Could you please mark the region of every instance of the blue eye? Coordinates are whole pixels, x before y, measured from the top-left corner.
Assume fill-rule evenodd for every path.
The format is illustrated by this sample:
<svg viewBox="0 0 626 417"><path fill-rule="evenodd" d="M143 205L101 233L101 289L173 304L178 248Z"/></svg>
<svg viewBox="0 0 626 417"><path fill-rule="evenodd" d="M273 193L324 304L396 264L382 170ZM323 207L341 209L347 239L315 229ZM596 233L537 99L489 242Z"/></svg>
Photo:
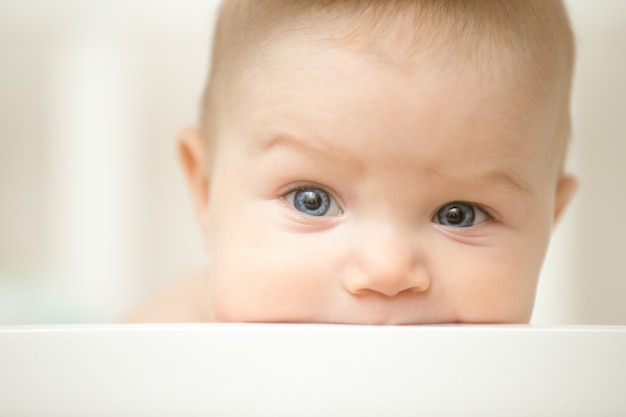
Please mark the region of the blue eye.
<svg viewBox="0 0 626 417"><path fill-rule="evenodd" d="M488 215L472 204L461 202L453 202L445 205L437 212L433 220L437 223L445 226L454 227L459 227L463 228L473 226L484 222L488 219Z"/></svg>
<svg viewBox="0 0 626 417"><path fill-rule="evenodd" d="M340 211L336 203L329 193L321 189L312 187L305 187L290 193L286 196L287 200L299 211L311 216L338 215Z"/></svg>

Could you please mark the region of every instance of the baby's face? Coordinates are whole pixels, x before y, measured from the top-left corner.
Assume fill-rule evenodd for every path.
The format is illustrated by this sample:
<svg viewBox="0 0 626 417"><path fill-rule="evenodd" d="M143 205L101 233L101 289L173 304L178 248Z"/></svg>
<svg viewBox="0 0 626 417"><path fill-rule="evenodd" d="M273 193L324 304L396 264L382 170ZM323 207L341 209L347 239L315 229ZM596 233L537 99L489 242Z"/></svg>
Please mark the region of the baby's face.
<svg viewBox="0 0 626 417"><path fill-rule="evenodd" d="M338 47L312 42L305 48L287 43L258 58L232 94L221 101L216 149L208 175L208 208L202 214L210 257L210 305L214 321L400 324L466 322L527 322L531 316L536 284L555 217L558 180L557 154L554 143L553 109L542 106L520 109L517 92L496 76L482 79L472 73L445 72L419 63L419 59L400 65Z"/></svg>

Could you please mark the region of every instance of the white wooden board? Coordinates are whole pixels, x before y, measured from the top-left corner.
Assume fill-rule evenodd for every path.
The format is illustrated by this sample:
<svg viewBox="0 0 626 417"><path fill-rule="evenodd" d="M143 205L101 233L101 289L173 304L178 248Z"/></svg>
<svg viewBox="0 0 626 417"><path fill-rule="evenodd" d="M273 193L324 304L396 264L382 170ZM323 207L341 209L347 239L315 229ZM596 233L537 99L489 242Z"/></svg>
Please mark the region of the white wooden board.
<svg viewBox="0 0 626 417"><path fill-rule="evenodd" d="M538 328L527 326L376 326L253 324L210 324L202 325L116 325L0 327L0 416L553 416L626 416L626 327L572 327Z"/></svg>

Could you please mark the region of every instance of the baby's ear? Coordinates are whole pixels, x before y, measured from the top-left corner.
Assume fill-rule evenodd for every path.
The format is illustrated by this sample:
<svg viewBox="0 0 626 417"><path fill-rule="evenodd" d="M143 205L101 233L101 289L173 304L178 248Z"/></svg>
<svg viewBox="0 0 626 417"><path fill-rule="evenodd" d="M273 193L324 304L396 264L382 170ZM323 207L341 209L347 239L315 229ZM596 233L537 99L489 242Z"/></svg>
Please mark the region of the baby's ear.
<svg viewBox="0 0 626 417"><path fill-rule="evenodd" d="M561 177L557 186L554 216L554 222L557 223L569 203L572 199L578 187L578 183L577 179L573 176L569 175L565 175Z"/></svg>
<svg viewBox="0 0 626 417"><path fill-rule="evenodd" d="M207 160L207 154L206 145L201 133L198 128L192 127L181 129L177 141L178 155L185 174L186 180L191 197L195 215L206 236L207 229L207 212L209 201L209 191L210 181Z"/></svg>

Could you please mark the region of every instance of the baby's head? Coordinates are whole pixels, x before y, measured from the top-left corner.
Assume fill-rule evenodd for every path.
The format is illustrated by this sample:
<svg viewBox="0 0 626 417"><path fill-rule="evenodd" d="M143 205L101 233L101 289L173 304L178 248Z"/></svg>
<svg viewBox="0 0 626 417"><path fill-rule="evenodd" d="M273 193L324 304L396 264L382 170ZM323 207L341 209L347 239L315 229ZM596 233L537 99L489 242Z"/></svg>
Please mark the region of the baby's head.
<svg viewBox="0 0 626 417"><path fill-rule="evenodd" d="M568 19L561 3L555 0L266 0L229 0L222 6L215 38L212 67L204 102L201 129L181 133L180 149L210 259L208 304L214 321L373 323L523 323L530 320L536 285L553 226L574 191L576 181L562 173L570 127L569 102L574 47Z"/></svg>

